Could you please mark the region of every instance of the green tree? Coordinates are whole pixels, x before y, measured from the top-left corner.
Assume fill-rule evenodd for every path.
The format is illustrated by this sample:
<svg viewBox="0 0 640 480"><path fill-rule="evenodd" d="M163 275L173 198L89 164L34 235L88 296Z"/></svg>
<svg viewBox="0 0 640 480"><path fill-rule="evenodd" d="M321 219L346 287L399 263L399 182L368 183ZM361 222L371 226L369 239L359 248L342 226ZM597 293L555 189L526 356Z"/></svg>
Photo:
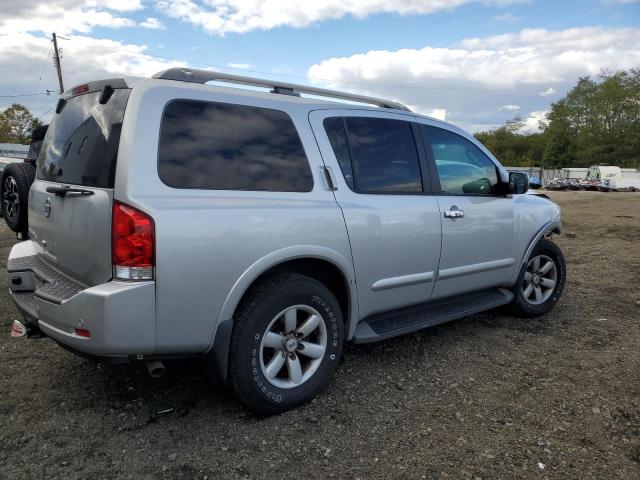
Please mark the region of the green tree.
<svg viewBox="0 0 640 480"><path fill-rule="evenodd" d="M577 84L564 98L553 104L551 110L547 116L548 124L546 131L548 135L548 143L545 149L545 162L566 166L586 166L603 163L625 167L640 164L640 69L633 69L627 72L602 72L597 80L587 77L580 78Z"/></svg>
<svg viewBox="0 0 640 480"><path fill-rule="evenodd" d="M632 69L628 71L602 72L595 80L588 76L580 78L577 83L563 98L552 104L545 121L540 124L541 132L522 132L523 122L518 116L502 126L486 132L480 132L475 135L500 161L509 166L542 166L546 168L581 167L604 163L624 167L640 167L640 69Z"/></svg>
<svg viewBox="0 0 640 480"><path fill-rule="evenodd" d="M31 139L31 133L33 129L41 125L41 121L31 114L31 112L24 106L20 104L13 104L0 113L0 142L5 143L10 143L29 144Z"/></svg>
<svg viewBox="0 0 640 480"><path fill-rule="evenodd" d="M544 148L544 144L543 135L539 133L522 133L525 123L520 117L516 117L508 121L502 126L491 130L487 132L480 132L475 134L476 138L484 144L504 165L513 166L529 166L541 164Z"/></svg>

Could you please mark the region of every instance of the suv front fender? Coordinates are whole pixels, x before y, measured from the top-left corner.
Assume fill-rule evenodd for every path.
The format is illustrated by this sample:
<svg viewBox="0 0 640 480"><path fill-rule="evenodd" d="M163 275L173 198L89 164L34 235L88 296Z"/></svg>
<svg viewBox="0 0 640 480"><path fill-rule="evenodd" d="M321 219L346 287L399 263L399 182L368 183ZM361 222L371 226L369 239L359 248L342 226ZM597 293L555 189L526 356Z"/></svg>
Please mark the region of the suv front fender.
<svg viewBox="0 0 640 480"><path fill-rule="evenodd" d="M555 219L542 226L529 242L520 262L520 267L515 270L511 280L512 285L516 283L522 269L527 263L527 261L530 256L533 249L540 239L551 234L560 234L562 231L562 224L559 219Z"/></svg>

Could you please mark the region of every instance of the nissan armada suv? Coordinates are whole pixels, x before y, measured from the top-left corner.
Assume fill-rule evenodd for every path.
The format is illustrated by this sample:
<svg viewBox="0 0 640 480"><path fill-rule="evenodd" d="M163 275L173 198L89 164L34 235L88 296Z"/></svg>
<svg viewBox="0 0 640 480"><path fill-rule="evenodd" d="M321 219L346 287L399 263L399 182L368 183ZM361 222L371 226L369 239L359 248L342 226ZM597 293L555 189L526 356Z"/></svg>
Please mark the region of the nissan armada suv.
<svg viewBox="0 0 640 480"><path fill-rule="evenodd" d="M310 400L325 387L339 363L344 343L378 341L508 304L517 316L532 317L547 313L560 298L566 277L563 253L548 237L561 229L559 206L542 196L527 194L526 175L508 172L473 136L450 124L416 114L396 102L321 89L206 71L175 68L146 79L110 79L77 86L61 96L40 152L28 201L28 239L13 246L7 264L11 294L25 321L14 324L14 332L46 335L70 351L103 361L144 360L152 374L161 373L164 359L203 355L210 369L229 383L241 401L259 412L278 413Z"/></svg>

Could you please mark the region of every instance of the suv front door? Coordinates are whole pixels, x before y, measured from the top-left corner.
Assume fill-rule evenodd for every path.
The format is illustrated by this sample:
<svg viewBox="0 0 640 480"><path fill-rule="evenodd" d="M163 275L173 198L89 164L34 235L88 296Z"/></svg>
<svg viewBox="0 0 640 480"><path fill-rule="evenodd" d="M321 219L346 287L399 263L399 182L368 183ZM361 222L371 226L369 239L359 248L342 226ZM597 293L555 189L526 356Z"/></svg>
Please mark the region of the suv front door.
<svg viewBox="0 0 640 480"><path fill-rule="evenodd" d="M336 109L311 112L309 118L325 164L331 170L335 198L343 213L350 241L357 285L360 318L379 312L428 301L431 295L440 253L441 223L437 199L430 194L430 182L424 150L417 147L419 134L408 116L378 112Z"/></svg>
<svg viewBox="0 0 640 480"><path fill-rule="evenodd" d="M435 299L496 286L507 286L515 269L514 222L513 199L502 193L502 180L496 164L472 141L455 132L434 126L421 124L420 128L427 156L435 167L440 187L436 197L442 213L442 250L437 278L432 298Z"/></svg>

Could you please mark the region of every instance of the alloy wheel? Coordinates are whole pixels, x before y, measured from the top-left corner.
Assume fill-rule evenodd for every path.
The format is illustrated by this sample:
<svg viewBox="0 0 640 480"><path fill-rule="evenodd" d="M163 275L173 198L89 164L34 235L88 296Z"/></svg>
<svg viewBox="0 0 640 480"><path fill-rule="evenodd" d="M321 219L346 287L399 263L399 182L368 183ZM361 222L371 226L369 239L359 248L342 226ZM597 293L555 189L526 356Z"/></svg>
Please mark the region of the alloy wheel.
<svg viewBox="0 0 640 480"><path fill-rule="evenodd" d="M18 214L19 208L19 199L18 188L17 184L15 180L12 176L7 176L4 183L3 197L2 199L5 205L5 209L6 215L10 218L16 218Z"/></svg>
<svg viewBox="0 0 640 480"><path fill-rule="evenodd" d="M523 296L526 301L533 305L538 305L547 301L552 294L556 286L557 280L557 268L555 262L549 257L545 255L538 255L531 259L528 263L524 278L522 289Z"/></svg>
<svg viewBox="0 0 640 480"><path fill-rule="evenodd" d="M278 388L288 389L300 386L311 378L322 362L327 346L327 330L324 320L318 311L308 305L295 305L287 308L276 315L269 324L263 336L260 347L260 364L262 372L269 383Z"/></svg>

